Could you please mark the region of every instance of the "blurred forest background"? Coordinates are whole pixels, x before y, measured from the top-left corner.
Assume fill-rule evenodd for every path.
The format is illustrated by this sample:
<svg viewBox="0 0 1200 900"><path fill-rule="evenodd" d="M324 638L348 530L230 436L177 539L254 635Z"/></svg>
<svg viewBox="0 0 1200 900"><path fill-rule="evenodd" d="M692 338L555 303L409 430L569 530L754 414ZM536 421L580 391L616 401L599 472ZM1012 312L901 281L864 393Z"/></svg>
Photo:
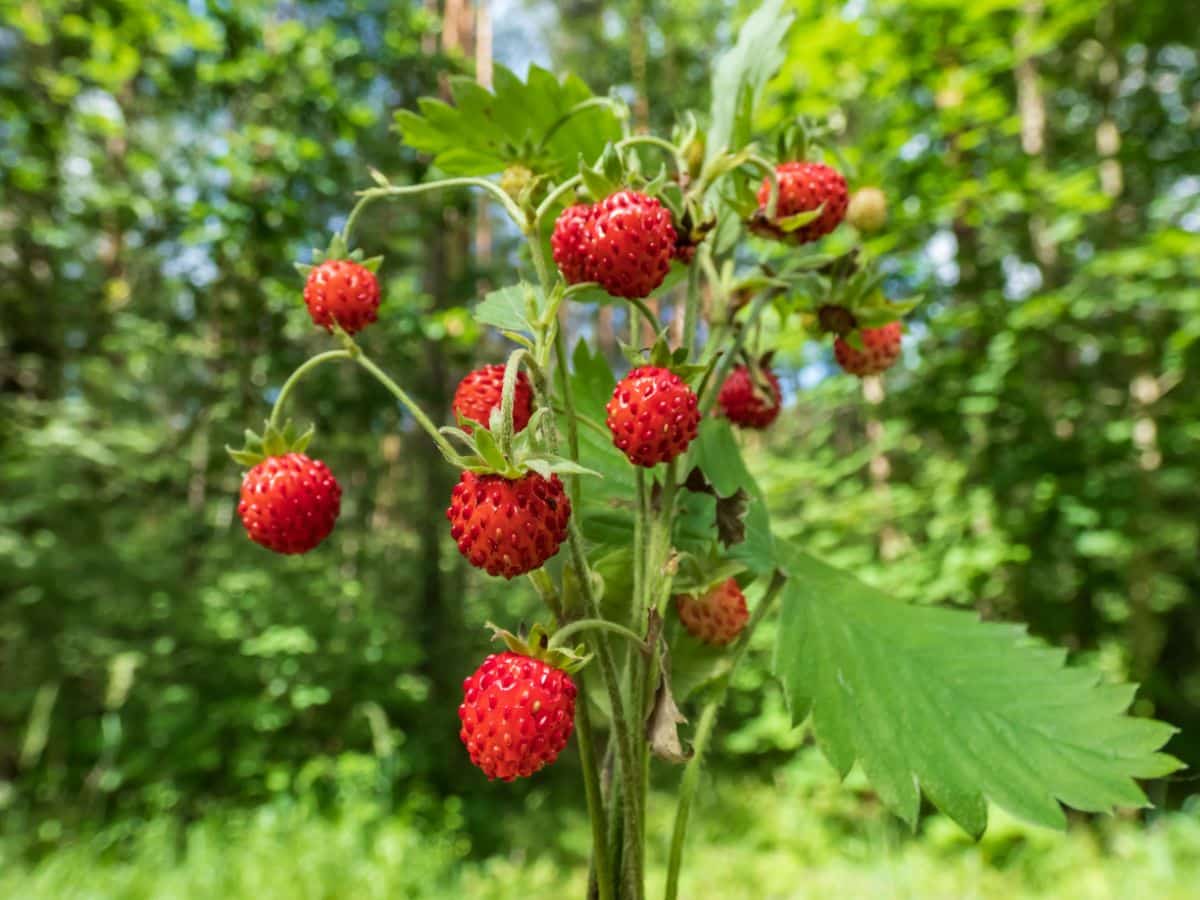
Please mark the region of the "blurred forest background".
<svg viewBox="0 0 1200 900"><path fill-rule="evenodd" d="M668 128L684 108L707 109L709 70L749 6L729 0L590 2L330 0L2 0L0 17L0 896L559 897L582 888L587 839L574 755L522 785L487 784L458 744L456 711L466 664L486 651L485 619L514 623L538 611L532 591L467 572L440 522L455 475L380 389L351 368L323 370L302 388L295 413L318 424L322 452L347 487L340 525L321 550L302 558L275 557L247 541L233 512L241 473L222 449L263 418L285 375L326 341L304 315L292 262L328 240L373 164L397 181L425 178L428 164L399 147L391 115L461 72L488 84L494 63L568 70L633 102L637 124ZM779 529L908 602L972 605L988 618L1017 619L1115 677L1142 682L1137 708L1182 728L1169 749L1196 769L1200 754L1200 10L1173 0L798 1L788 63L768 92L768 123L805 113L832 117L855 185L880 184L891 198L891 225L873 246L890 254L896 276L925 293L902 365L875 391L835 372L828 349L787 334L781 364L790 407L766 439L747 439ZM1066 838L1001 820L981 845L970 845L934 815L912 836L886 817L862 783L842 788L789 723L762 666L740 671L694 841L685 897L1061 895L1066 877L1082 896L1181 896L1200 879L1200 806L1188 775L1150 788L1160 811L1126 821L1076 822ZM365 343L431 409L445 414L458 377L504 350L481 339L468 305L511 277L513 236L462 193L372 208L358 230L367 251L387 254L384 309ZM615 352L612 306L579 322L581 330Z"/></svg>

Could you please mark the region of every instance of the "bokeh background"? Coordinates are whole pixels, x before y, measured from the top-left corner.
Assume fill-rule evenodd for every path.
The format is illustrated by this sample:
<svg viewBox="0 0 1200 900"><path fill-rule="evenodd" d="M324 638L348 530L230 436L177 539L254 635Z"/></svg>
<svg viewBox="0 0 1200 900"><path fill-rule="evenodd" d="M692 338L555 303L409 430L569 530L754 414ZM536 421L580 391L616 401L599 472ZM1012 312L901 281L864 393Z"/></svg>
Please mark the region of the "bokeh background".
<svg viewBox="0 0 1200 900"><path fill-rule="evenodd" d="M538 612L532 591L468 573L439 522L455 475L378 387L351 369L319 371L297 398L347 491L337 532L317 553L277 558L246 541L234 514L240 474L222 449L262 419L283 377L325 341L304 315L292 262L328 240L373 164L397 181L425 178L429 165L399 145L391 115L460 72L488 82L493 65L566 69L631 101L638 124L667 129L684 108L707 109L710 64L731 41L749 4L733 2L162 0L3 0L0 20L0 897L581 897L588 841L573 754L526 784L490 785L469 765L456 737L460 680L486 647L485 619L515 623ZM1136 708L1181 726L1170 750L1196 768L1200 753L1200 9L1174 0L798 1L787 64L768 92L764 126L801 114L831 117L854 183L884 186L893 218L873 249L889 255L893 279L924 294L901 366L874 388L835 374L829 349L785 331L779 359L790 406L770 435L746 440L781 531L909 602L972 605L988 618L1017 619L1110 675L1143 683ZM762 664L741 670L700 807L683 894L692 898L876 896L1187 896L1200 880L1200 805L1189 773L1149 787L1158 809L1116 820L1076 818L1065 837L1000 818L979 846L931 814L912 835L886 816L861 780L842 787L789 722ZM385 307L366 343L427 407L445 416L453 386L467 369L504 354L469 318L472 301L512 279L513 236L470 196L445 195L372 208L358 231L368 251L387 254ZM621 313L606 307L579 325L613 354ZM669 807L655 803L652 858L662 863ZM664 765L654 776L668 790L679 773Z"/></svg>

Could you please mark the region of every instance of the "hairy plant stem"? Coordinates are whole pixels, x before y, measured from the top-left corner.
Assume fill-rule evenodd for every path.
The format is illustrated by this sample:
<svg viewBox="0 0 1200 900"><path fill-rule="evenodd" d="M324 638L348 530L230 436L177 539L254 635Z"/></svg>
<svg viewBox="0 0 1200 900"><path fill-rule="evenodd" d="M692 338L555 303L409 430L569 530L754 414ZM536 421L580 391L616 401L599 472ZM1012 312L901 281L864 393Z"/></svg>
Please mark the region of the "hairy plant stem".
<svg viewBox="0 0 1200 900"><path fill-rule="evenodd" d="M349 359L353 356L349 350L342 349L328 351L315 355L304 362L290 375L281 388L274 402L268 421L268 428L278 428L280 416L288 398L300 381L310 372L327 361Z"/></svg>
<svg viewBox="0 0 1200 900"><path fill-rule="evenodd" d="M618 760L625 774L634 771L635 747L631 724L621 692L620 681L610 641L604 631L592 636L597 659L609 701ZM568 547L571 565L576 573L587 617L603 619L587 561L583 537L578 522L580 508L578 476L570 475L568 479L573 511L568 527ZM557 323L551 322L546 326L554 328L554 347L570 457L574 462L579 460L578 428L569 373L565 336ZM637 801L637 784L628 777L622 777L621 787L625 802L623 806L625 841L640 840L641 828ZM644 879L640 854L625 853L622 868L625 891L621 893L622 900L641 900L644 895ZM523 226L540 285L546 296L550 296L553 286L542 248L540 234L535 223L526 222ZM594 765L594 757L581 763ZM586 697L581 696L579 706L587 703ZM585 774L585 782L595 774Z"/></svg>
<svg viewBox="0 0 1200 900"><path fill-rule="evenodd" d="M744 343L746 333L750 330L774 295L770 290L757 295L751 305L745 321L735 328L732 345L726 353L719 359L711 377L704 384L699 404L702 417L708 415L716 401L719 390L735 363Z"/></svg>
<svg viewBox="0 0 1200 900"><path fill-rule="evenodd" d="M689 268L687 290L684 311L684 316L682 337L683 345L688 351L688 361L692 358L699 316L700 296L699 285L701 273L700 261L696 260ZM699 253L707 256L708 252L707 246L701 246Z"/></svg>
<svg viewBox="0 0 1200 900"><path fill-rule="evenodd" d="M614 890L613 877L608 850L608 826L595 756L595 743L587 697L587 671L580 671L576 677L579 688L579 701L576 706L576 740L580 755L585 791L585 799L592 831L593 851L591 874L595 881L599 900L617 900Z"/></svg>
<svg viewBox="0 0 1200 900"><path fill-rule="evenodd" d="M550 639L548 646L554 648L563 646L568 638L583 631L590 630L606 631L623 637L630 641L636 646L644 646L643 639L632 630L622 625L605 619L597 619L587 618L573 621L558 629Z"/></svg>
<svg viewBox="0 0 1200 900"><path fill-rule="evenodd" d="M693 756L687 763L681 783L668 860L668 869L664 900L677 900L679 873L691 808L698 788L705 753L735 671L747 651L758 625L771 609L787 577L777 570L733 649L727 674L720 688L711 698L702 711L693 739Z"/></svg>
<svg viewBox="0 0 1200 900"><path fill-rule="evenodd" d="M425 413L398 384L359 349L348 336L342 336L355 362L367 371L394 396L431 438L446 458L451 462L462 459Z"/></svg>
<svg viewBox="0 0 1200 900"><path fill-rule="evenodd" d="M497 183L481 178L462 177L444 179L419 184L399 186L391 185L371 188L355 193L360 198L352 209L342 230L342 237L345 243L349 245L353 227L362 211L374 200L383 198L408 196L456 187L478 187L490 193L500 204L515 224L523 228L526 222L526 218L523 212Z"/></svg>

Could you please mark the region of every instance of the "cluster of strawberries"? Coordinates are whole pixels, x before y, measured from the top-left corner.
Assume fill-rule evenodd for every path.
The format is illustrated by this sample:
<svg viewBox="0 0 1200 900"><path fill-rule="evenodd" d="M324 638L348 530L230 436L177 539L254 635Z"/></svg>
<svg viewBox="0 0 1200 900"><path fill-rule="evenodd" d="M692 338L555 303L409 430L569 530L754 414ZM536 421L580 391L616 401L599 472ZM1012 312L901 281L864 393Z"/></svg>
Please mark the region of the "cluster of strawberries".
<svg viewBox="0 0 1200 900"><path fill-rule="evenodd" d="M491 655L465 683L460 735L473 760L489 777L507 779L528 775L555 759L567 742L573 729L575 687L569 675L536 649ZM559 476L527 471L518 476L464 470L452 493L447 515L458 550L473 566L509 579L538 569L554 556L568 535L572 506ZM681 251L670 211L654 197L624 189L596 203L571 205L557 218L551 240L554 259L567 283L594 282L615 297L644 299L663 283L673 258L690 261L690 254ZM275 441L276 451L241 455L258 461L244 476L238 510L250 539L280 554L305 553L320 544L332 531L340 509L341 487L326 465L305 455L299 441L291 446ZM679 458L697 436L701 417L697 395L681 376L662 366L648 365L635 368L617 383L605 412L613 442L634 466L651 467ZM847 183L837 171L818 163L789 162L777 167L778 196L775 219L764 215L772 184L765 178L757 195L761 211L749 225L758 234L796 244L816 240L835 229L847 214ZM329 259L309 269L303 296L314 324L355 334L376 320L380 299L379 283L373 271L352 259ZM714 645L727 645L741 632L749 617L745 597L732 577L704 592L674 598L681 623L694 637ZM734 367L718 390L720 413L740 428L765 429L778 417L782 403L779 379L764 365ZM457 387L452 408L468 435L501 407L505 366L490 365L468 374ZM862 330L862 350L837 337L834 354L844 370L860 375L879 373L894 363L900 350L900 323ZM533 412L533 391L526 374L517 375L512 411L514 433L526 429ZM817 218L789 232L775 223L820 209Z"/></svg>

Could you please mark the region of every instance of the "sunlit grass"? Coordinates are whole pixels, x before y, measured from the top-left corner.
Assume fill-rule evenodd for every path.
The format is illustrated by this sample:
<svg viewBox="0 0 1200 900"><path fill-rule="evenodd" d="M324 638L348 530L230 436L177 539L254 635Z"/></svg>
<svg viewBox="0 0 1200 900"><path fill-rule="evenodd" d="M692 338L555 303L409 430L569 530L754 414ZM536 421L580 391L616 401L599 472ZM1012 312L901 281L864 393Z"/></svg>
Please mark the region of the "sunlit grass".
<svg viewBox="0 0 1200 900"><path fill-rule="evenodd" d="M996 812L987 837L973 844L941 817L928 818L915 838L878 807L859 781L841 786L812 754L803 754L772 783L723 776L710 782L698 807L680 895L689 900L764 900L768 898L1133 898L1192 898L1200 884L1200 806L1150 820L1108 819L1073 826L1066 834L1026 827ZM452 813L378 815L369 802L349 805L337 816L322 815L306 802L288 802L249 811L214 814L185 828L166 818L149 822L126 836L111 829L62 845L32 862L18 854L13 843L0 845L0 897L26 900L214 898L269 900L464 898L475 900L552 900L584 896L587 828L579 813L549 809L515 810L506 826L513 836L509 852L483 860L472 858L469 840ZM666 794L653 798L650 897L660 896L671 812Z"/></svg>

